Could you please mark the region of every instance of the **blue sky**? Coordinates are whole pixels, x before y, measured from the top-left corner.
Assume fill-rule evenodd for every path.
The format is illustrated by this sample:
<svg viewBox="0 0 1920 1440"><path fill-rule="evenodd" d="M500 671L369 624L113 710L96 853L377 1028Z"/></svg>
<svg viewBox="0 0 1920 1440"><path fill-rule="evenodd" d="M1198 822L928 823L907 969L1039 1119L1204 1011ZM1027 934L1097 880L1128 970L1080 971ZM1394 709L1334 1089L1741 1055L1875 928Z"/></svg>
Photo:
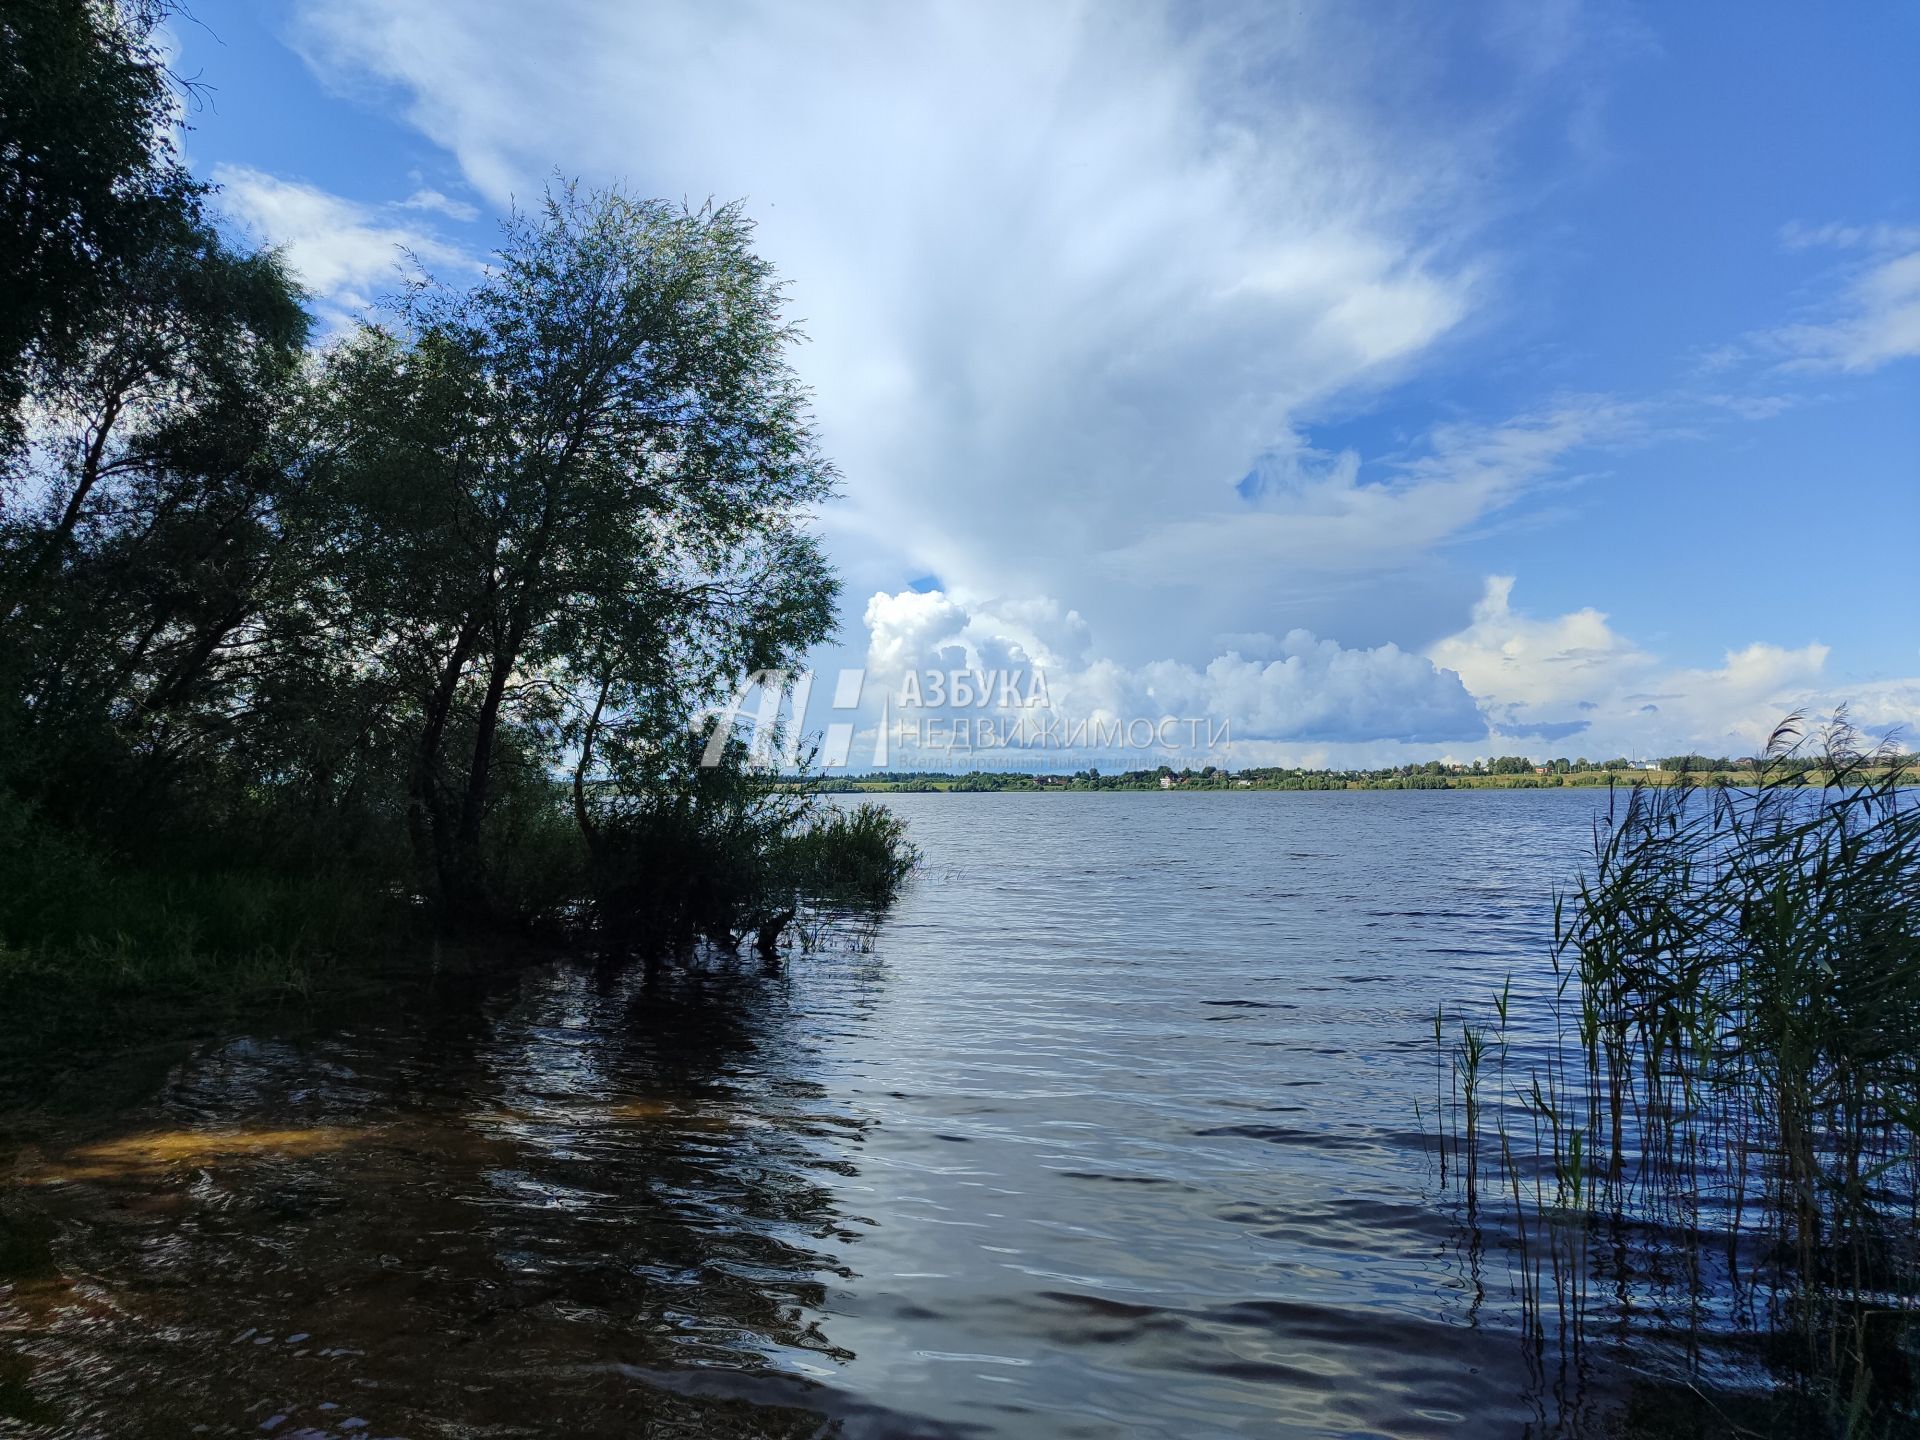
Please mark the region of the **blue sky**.
<svg viewBox="0 0 1920 1440"><path fill-rule="evenodd" d="M288 248L334 328L391 285L399 245L455 279L486 253L495 216L557 171L669 196L745 198L813 339L799 359L846 484L820 522L848 582L841 642L820 665L862 665L889 684L907 669L1041 665L1056 705L1080 715L1205 714L1231 722L1237 763L1387 763L1444 756L1746 750L1785 708L1847 704L1869 726L1920 728L1920 101L1920 10L1890 2L1816 12L1788 5L1161 8L1157 6L595 6L202 3L175 26L180 68L210 88L184 143L239 228Z"/></svg>

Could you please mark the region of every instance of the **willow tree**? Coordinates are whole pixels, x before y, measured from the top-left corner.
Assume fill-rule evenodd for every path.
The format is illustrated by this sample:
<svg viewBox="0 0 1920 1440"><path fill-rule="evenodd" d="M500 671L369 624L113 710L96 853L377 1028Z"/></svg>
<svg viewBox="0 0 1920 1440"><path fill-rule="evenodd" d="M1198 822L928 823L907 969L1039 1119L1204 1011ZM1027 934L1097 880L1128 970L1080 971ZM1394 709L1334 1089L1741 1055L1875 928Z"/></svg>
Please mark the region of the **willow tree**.
<svg viewBox="0 0 1920 1440"><path fill-rule="evenodd" d="M17 409L49 371L56 372L88 343L98 321L114 313L152 250L171 241L196 219L204 187L181 166L170 137L176 96L164 64L157 29L171 7L163 0L10 0L0 11L0 297L0 446L10 450L22 436Z"/></svg>
<svg viewBox="0 0 1920 1440"><path fill-rule="evenodd" d="M154 792L188 751L231 750L224 718L241 706L223 647L260 611L262 575L277 549L273 512L278 482L266 445L308 335L298 292L276 255L234 248L204 207L208 189L184 171L169 135L179 95L167 76L156 27L168 8L161 0L20 0L0 9L0 533L0 791L70 828L114 828L120 819L166 813Z"/></svg>
<svg viewBox="0 0 1920 1440"><path fill-rule="evenodd" d="M772 267L751 250L752 228L738 206L691 208L562 186L535 213L515 217L491 269L471 288L424 282L406 295L387 324L368 326L331 356L320 386L324 458L313 523L339 546L341 585L362 617L381 616L367 642L409 698L409 825L425 875L455 905L485 900L484 837L503 757L518 756L532 773L550 773L570 735L585 752L650 733L745 664L778 664L827 633L836 586L804 521L832 486L789 355L796 340Z"/></svg>

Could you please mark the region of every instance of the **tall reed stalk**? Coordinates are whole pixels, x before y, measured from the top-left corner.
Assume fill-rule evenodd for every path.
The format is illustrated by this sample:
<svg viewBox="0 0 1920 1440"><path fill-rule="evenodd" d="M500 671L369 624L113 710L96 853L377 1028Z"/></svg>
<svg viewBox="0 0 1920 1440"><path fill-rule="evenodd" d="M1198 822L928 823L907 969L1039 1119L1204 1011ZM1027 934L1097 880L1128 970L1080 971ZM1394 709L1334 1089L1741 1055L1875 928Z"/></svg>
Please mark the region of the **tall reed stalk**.
<svg viewBox="0 0 1920 1440"><path fill-rule="evenodd" d="M1687 1336L1690 1365L1716 1335L1748 1334L1772 1363L1775 1392L1840 1437L1920 1434L1920 1160L1920 808L1889 748L1869 751L1842 716L1815 736L1828 784L1807 788L1799 717L1781 725L1744 786L1638 788L1613 800L1596 828L1592 869L1554 903L1554 989L1537 1024L1545 1055L1522 1079L1508 1081L1505 1062L1514 1002L1510 986L1493 1000L1494 1031L1456 1016L1451 1127L1469 1215L1479 1216L1490 1196L1510 1206L1523 1327L1536 1356L1580 1350L1599 1309L1628 1325L1647 1311ZM1501 1167L1501 1185L1480 1185L1482 1161ZM1483 1072L1490 1052L1501 1066L1491 1095ZM1526 1116L1517 1147L1506 1117ZM1498 1143L1482 1145L1491 1118Z"/></svg>

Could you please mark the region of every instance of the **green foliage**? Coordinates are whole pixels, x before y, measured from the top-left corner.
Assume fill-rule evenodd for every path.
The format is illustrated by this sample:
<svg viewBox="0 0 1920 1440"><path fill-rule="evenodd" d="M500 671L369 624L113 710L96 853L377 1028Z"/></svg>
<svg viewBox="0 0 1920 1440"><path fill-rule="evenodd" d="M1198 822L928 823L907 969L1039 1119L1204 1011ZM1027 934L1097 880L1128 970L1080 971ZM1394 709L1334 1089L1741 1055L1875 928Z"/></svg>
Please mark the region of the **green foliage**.
<svg viewBox="0 0 1920 1440"><path fill-rule="evenodd" d="M783 355L796 336L782 320L772 271L748 249L752 229L736 206L694 210L560 187L537 216L515 219L494 273L470 292L422 284L404 300L390 327L370 327L330 356L314 388L312 485L301 500L301 524L330 539L368 633L359 646L382 655L412 731L407 815L425 879L441 896L466 906L490 904L484 836L509 749L530 773L577 746L580 789L625 786L691 712L745 672L784 665L827 633L837 586L805 524L806 508L829 494L833 475L814 447L801 392ZM337 571L320 578L315 608L342 582ZM580 806L583 831L601 823Z"/></svg>
<svg viewBox="0 0 1920 1440"><path fill-rule="evenodd" d="M1662 757L1657 763L1661 771L1677 774L1683 773L1697 775L1732 772L1742 768L1742 762L1726 757L1710 757L1694 753Z"/></svg>
<svg viewBox="0 0 1920 1440"><path fill-rule="evenodd" d="M657 954L700 936L730 949L749 936L770 954L784 929L801 911L823 904L881 907L892 901L919 858L905 838L905 824L882 807L865 804L846 811L828 802L816 784L753 765L745 746L737 739L727 742L717 764L703 764L702 746L683 742L650 751L651 767L643 776L630 772L604 781L580 801L588 814L595 930L611 945Z"/></svg>
<svg viewBox="0 0 1920 1440"><path fill-rule="evenodd" d="M809 521L834 486L789 357L799 338L741 207L677 205L556 184L538 210L513 217L490 267L469 287L418 279L379 320L314 351L300 295L278 258L227 243L166 139L176 94L151 35L163 6L24 0L0 13L0 194L6 202L0 332L0 572L0 933L16 975L40 977L84 956L96 977L257 961L272 970L404 932L422 911L446 924L574 930L594 918L655 945L756 930L780 914L791 840L811 804L730 756L710 770L687 747L692 718L749 672L786 668L829 631L838 589Z"/></svg>
<svg viewBox="0 0 1920 1440"><path fill-rule="evenodd" d="M890 903L920 861L919 851L906 840L906 823L882 806L864 802L850 809L827 807L808 825L790 836L774 854L774 863L797 893L818 899L876 906Z"/></svg>
<svg viewBox="0 0 1920 1440"><path fill-rule="evenodd" d="M729 948L791 907L791 898L778 884L771 860L781 840L803 822L814 799L745 762L740 747L733 744L721 765L702 767L691 745L681 750L674 773L657 773L646 786L621 785L592 826L594 877L591 889L600 933L611 944L655 955L699 935Z"/></svg>
<svg viewBox="0 0 1920 1440"><path fill-rule="evenodd" d="M18 408L36 377L57 376L88 345L98 324L117 315L128 294L142 289L141 270L197 222L201 188L180 165L168 138L174 100L153 34L167 7L157 2L116 6L96 0L10 0L0 15L0 269L0 417L7 450L20 439Z"/></svg>

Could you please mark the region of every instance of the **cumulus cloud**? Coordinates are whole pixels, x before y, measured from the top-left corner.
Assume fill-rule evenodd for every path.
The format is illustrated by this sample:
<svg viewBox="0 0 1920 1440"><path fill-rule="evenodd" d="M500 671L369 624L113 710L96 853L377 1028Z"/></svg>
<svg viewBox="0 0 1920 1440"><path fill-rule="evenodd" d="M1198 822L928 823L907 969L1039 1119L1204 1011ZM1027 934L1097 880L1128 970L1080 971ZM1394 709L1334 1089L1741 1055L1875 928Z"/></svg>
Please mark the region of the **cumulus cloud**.
<svg viewBox="0 0 1920 1440"><path fill-rule="evenodd" d="M1392 644L1351 650L1300 629L1282 637L1279 657L1260 661L1231 653L1213 659L1202 671L1176 662L1160 662L1138 671L1129 688L1173 714L1201 713L1231 720L1237 735L1250 740L1338 743L1392 740L1410 744L1471 740L1485 736L1485 722L1458 676Z"/></svg>
<svg viewBox="0 0 1920 1440"><path fill-rule="evenodd" d="M966 604L944 592L881 592L866 604L867 670L884 694L897 696L912 682L917 702L933 690L908 676L959 674L978 677L969 684L974 694L999 686L998 676L1015 674L1011 694L1024 699L1036 669L1044 674L1046 717L1071 727L1091 721L1120 727L1161 721L1204 722L1199 729L1170 729L1165 736L1191 741L1195 734L1228 736L1237 747L1249 741L1351 745L1382 741L1425 743L1484 738L1487 724L1455 674L1392 645L1353 650L1299 629L1277 639L1256 636L1264 653L1250 658L1233 649L1200 667L1167 659L1127 668L1108 659L1088 659L1084 621L1050 602ZM1172 743L1167 753L1203 759L1193 747ZM990 705L946 707L1003 710L997 697Z"/></svg>
<svg viewBox="0 0 1920 1440"><path fill-rule="evenodd" d="M1552 742L1555 754L1578 749L1587 754L1754 753L1777 723L1794 710L1821 717L1845 705L1857 722L1880 733L1920 721L1920 680L1896 680L1849 686L1826 675L1829 647L1816 641L1796 648L1758 642L1726 652L1719 666L1675 667L1637 646L1613 628L1605 614L1590 608L1558 616L1534 617L1512 606L1513 577L1491 576L1469 626L1429 648L1428 659L1456 671L1488 714L1497 736Z"/></svg>
<svg viewBox="0 0 1920 1440"><path fill-rule="evenodd" d="M1633 688L1657 663L1612 629L1605 614L1591 608L1556 617L1536 618L1515 611L1511 604L1514 576L1490 576L1468 627L1430 647L1430 658L1458 673L1471 691L1505 711L1552 712L1585 702L1598 705L1597 695Z"/></svg>
<svg viewBox="0 0 1920 1440"><path fill-rule="evenodd" d="M1006 600L971 606L942 591L876 593L868 600L863 618L868 635L867 667L878 676L897 678L908 670L933 668L952 663L976 667L1014 667L1032 663L1060 671L1085 667L1090 647L1088 627L1077 611L1065 610L1050 598Z"/></svg>

